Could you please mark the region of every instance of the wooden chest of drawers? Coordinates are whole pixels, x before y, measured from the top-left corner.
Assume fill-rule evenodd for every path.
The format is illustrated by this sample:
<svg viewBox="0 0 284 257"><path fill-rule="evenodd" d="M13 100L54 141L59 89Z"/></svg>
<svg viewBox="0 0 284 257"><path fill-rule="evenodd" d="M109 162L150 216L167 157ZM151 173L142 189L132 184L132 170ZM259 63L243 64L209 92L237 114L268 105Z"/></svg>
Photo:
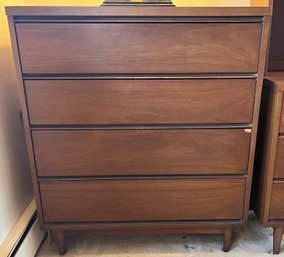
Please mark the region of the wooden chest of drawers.
<svg viewBox="0 0 284 257"><path fill-rule="evenodd" d="M284 108L283 104L284 80L284 72L271 72L265 81L264 86L262 103L261 108L261 120L259 130L257 149L257 155L255 169L255 176L259 181L258 189L259 197L256 210L262 225L270 227L274 227L273 248L273 252L276 254L280 252L280 244L283 233L284 221L284 173L283 169L284 165L284 140L283 136L284 130Z"/></svg>
<svg viewBox="0 0 284 257"><path fill-rule="evenodd" d="M199 233L224 233L224 250L229 251L232 228L243 226L247 220L261 91L264 72L271 13L270 8L194 8L136 7L68 8L10 7L8 12L16 65L19 72L22 107L39 216L42 229L54 231L58 240L61 253L65 252L63 231L72 230L91 229L99 233L169 233L176 234Z"/></svg>

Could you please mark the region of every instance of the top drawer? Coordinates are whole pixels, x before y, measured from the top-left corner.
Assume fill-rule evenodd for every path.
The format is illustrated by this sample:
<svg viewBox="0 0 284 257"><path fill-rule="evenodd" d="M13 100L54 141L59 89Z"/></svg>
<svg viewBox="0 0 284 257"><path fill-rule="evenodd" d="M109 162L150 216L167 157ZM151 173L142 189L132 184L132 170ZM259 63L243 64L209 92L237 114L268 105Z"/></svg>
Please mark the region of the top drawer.
<svg viewBox="0 0 284 257"><path fill-rule="evenodd" d="M19 48L23 73L27 74L40 73L62 73L66 74L75 73L138 73L152 74L158 73L257 73L258 60L262 27L262 23L155 23L94 23L82 24L76 23L16 24Z"/></svg>

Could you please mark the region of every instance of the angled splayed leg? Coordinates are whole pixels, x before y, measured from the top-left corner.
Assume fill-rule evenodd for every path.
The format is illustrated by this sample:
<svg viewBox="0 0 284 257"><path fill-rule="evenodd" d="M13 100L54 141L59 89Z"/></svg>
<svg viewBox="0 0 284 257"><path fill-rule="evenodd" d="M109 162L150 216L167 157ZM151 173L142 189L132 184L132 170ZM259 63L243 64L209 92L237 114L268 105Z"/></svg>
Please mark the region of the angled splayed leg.
<svg viewBox="0 0 284 257"><path fill-rule="evenodd" d="M55 232L56 239L58 244L60 254L63 255L67 252L65 245L65 241L63 231L59 230Z"/></svg>
<svg viewBox="0 0 284 257"><path fill-rule="evenodd" d="M281 246L281 242L283 234L283 227L274 227L273 236L273 254L279 254L281 249L280 250Z"/></svg>
<svg viewBox="0 0 284 257"><path fill-rule="evenodd" d="M224 252L228 252L231 248L232 240L232 228L230 227L226 227L224 231L223 240L223 250Z"/></svg>

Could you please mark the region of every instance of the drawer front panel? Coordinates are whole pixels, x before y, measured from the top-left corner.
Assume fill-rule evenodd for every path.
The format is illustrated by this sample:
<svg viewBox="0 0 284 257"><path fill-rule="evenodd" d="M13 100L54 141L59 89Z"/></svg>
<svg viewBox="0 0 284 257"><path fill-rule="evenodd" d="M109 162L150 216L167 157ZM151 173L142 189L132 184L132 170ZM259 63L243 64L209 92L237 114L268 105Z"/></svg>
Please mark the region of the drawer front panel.
<svg viewBox="0 0 284 257"><path fill-rule="evenodd" d="M129 73L211 73L236 72L253 73L257 72L258 60L262 27L262 23L162 23L158 24L150 23L101 23L85 24L73 23L65 24L37 24L17 24L16 27L23 73Z"/></svg>
<svg viewBox="0 0 284 257"><path fill-rule="evenodd" d="M283 103L284 99L282 102L282 108L280 120L280 126L279 133L284 133L284 104Z"/></svg>
<svg viewBox="0 0 284 257"><path fill-rule="evenodd" d="M114 80L44 81L26 81L25 85L31 124L46 124L50 125L59 124L167 124L208 123L251 123L252 117L255 88L255 80L220 80L215 80L140 80Z"/></svg>
<svg viewBox="0 0 284 257"><path fill-rule="evenodd" d="M277 148L276 157L275 167L274 178L284 178L284 137L279 137L278 140Z"/></svg>
<svg viewBox="0 0 284 257"><path fill-rule="evenodd" d="M243 203L245 188L245 180L233 179L151 179L147 180L104 180L40 182L40 186L44 217L45 222L59 222L118 221L147 221L192 220L241 219L243 211Z"/></svg>
<svg viewBox="0 0 284 257"><path fill-rule="evenodd" d="M270 212L269 219L272 220L277 220L284 219L284 182L282 182L276 181L278 182L274 182L272 186L272 192L271 197Z"/></svg>
<svg viewBox="0 0 284 257"><path fill-rule="evenodd" d="M206 129L194 130L123 130L47 131L32 131L38 175L43 176L84 176L107 175L132 175L155 174L237 174L246 173L247 167L250 138L250 134L245 132L244 129Z"/></svg>

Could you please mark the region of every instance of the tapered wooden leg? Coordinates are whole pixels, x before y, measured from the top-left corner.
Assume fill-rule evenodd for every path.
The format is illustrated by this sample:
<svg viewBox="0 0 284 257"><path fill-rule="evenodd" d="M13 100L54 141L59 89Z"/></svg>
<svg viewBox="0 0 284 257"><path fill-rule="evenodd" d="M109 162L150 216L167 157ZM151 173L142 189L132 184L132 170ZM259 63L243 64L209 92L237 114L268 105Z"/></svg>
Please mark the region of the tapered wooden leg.
<svg viewBox="0 0 284 257"><path fill-rule="evenodd" d="M60 254L63 255L67 252L66 250L64 236L63 231L59 230L60 231L56 231L55 234L59 249Z"/></svg>
<svg viewBox="0 0 284 257"><path fill-rule="evenodd" d="M275 227L273 233L273 254L279 254L280 252L282 236L283 236L283 227Z"/></svg>
<svg viewBox="0 0 284 257"><path fill-rule="evenodd" d="M52 243L53 239L53 235L51 230L49 230L47 231L48 235L48 242L51 243Z"/></svg>
<svg viewBox="0 0 284 257"><path fill-rule="evenodd" d="M224 252L228 252L231 248L232 240L232 228L230 227L226 227L224 231L223 240L223 250Z"/></svg>

